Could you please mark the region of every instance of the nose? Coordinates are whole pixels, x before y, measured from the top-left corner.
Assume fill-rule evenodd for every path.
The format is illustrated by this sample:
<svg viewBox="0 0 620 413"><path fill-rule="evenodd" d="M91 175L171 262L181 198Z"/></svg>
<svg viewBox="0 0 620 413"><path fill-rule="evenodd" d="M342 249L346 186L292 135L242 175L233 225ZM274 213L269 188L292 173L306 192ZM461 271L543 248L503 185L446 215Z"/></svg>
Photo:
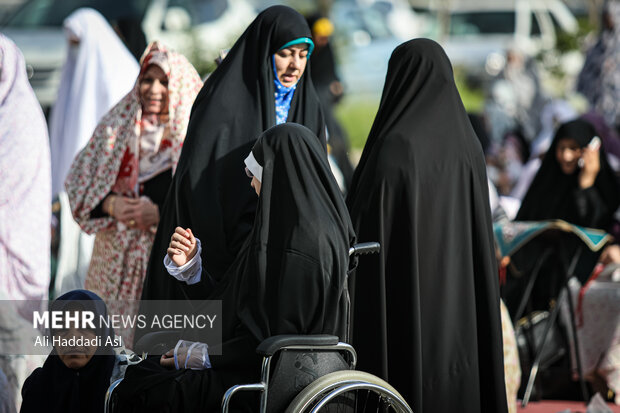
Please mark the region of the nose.
<svg viewBox="0 0 620 413"><path fill-rule="evenodd" d="M151 88L151 93L164 93L162 92L166 89L165 88L161 82L157 79L156 80L155 79Z"/></svg>
<svg viewBox="0 0 620 413"><path fill-rule="evenodd" d="M291 67L295 69L300 69L301 67L301 57L298 55L293 55L292 58L291 63Z"/></svg>
<svg viewBox="0 0 620 413"><path fill-rule="evenodd" d="M562 156L565 161L566 162L570 162L574 160L575 158L575 151L567 148L562 151Z"/></svg>

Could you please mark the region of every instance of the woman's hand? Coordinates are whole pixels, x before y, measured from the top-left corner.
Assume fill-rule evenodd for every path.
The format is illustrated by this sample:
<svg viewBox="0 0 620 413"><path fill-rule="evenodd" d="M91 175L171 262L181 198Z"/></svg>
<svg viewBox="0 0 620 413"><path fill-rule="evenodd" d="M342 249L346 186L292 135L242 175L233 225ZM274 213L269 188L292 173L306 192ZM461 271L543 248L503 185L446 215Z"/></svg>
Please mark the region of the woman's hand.
<svg viewBox="0 0 620 413"><path fill-rule="evenodd" d="M580 188L585 189L590 187L593 185L600 170L600 154L598 148L594 149L587 146L583 148L582 155L583 166L579 175L579 182Z"/></svg>
<svg viewBox="0 0 620 413"><path fill-rule="evenodd" d="M111 217L126 224L132 219L135 208L138 204L140 200L113 194L105 198L102 208Z"/></svg>
<svg viewBox="0 0 620 413"><path fill-rule="evenodd" d="M144 230L149 230L152 226L156 226L159 221L159 213L158 206L147 197L144 196L138 199L138 202L129 221L131 227L133 227Z"/></svg>
<svg viewBox="0 0 620 413"><path fill-rule="evenodd" d="M613 244L606 247L600 255L599 260L602 264L606 265L614 263L620 263L620 245L616 244Z"/></svg>
<svg viewBox="0 0 620 413"><path fill-rule="evenodd" d="M175 369L174 356L174 349L171 349L160 357L160 365L165 368L170 369ZM180 362L179 360L179 365L181 365Z"/></svg>
<svg viewBox="0 0 620 413"><path fill-rule="evenodd" d="M197 249L197 245L195 237L189 228L186 230L181 227L177 227L171 238L171 239L167 253L170 259L179 267L185 264L195 256Z"/></svg>

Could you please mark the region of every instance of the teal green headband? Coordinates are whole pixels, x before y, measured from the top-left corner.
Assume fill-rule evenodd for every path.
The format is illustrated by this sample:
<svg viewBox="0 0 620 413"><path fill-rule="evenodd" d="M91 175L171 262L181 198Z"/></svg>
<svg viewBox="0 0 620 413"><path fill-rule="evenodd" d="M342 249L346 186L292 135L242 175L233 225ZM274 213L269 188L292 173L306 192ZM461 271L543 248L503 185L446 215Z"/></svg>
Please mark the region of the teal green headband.
<svg viewBox="0 0 620 413"><path fill-rule="evenodd" d="M312 53L314 48L314 44L312 40L310 38L306 37L302 37L288 42L282 46L279 50L281 50L288 47L299 44L308 44L308 53L307 57L309 58L310 57Z"/></svg>

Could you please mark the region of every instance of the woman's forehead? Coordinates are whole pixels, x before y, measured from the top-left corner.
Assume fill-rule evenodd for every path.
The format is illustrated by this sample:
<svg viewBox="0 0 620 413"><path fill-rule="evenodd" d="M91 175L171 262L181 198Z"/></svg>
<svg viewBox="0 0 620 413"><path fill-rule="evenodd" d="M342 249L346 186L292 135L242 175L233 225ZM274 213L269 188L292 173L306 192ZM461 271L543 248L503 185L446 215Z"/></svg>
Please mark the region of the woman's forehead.
<svg viewBox="0 0 620 413"><path fill-rule="evenodd" d="M144 72L143 76L149 75L154 76L159 78L163 78L167 77L166 74L162 68L156 64L150 64L146 69Z"/></svg>
<svg viewBox="0 0 620 413"><path fill-rule="evenodd" d="M561 137L558 141L557 147L561 147L559 146L566 147L580 147L580 146L577 140L571 137L565 136L567 137Z"/></svg>
<svg viewBox="0 0 620 413"><path fill-rule="evenodd" d="M286 47L285 49L294 50L307 50L309 46L307 43L299 43L301 44L297 44Z"/></svg>

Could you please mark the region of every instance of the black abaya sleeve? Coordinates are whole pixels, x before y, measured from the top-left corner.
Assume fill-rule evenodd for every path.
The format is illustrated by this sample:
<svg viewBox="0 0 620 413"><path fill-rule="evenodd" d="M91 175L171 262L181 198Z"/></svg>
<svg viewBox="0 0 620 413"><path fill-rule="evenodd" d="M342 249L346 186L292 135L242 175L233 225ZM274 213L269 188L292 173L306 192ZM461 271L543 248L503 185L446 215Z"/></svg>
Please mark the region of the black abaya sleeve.
<svg viewBox="0 0 620 413"><path fill-rule="evenodd" d="M170 370L160 366L160 356L152 356L137 365L128 367L124 379L116 390L119 399L117 413L201 411L219 411L223 395L229 387L238 384L257 383L260 379L260 367L262 358L256 354L256 341L247 334L232 339L221 345L208 350L213 351L222 351L220 356L210 356L212 368L203 370L182 369L178 370ZM254 397L242 398L242 405L233 411L252 411L258 404Z"/></svg>
<svg viewBox="0 0 620 413"><path fill-rule="evenodd" d="M588 188L575 190L573 195L579 221L578 224L588 227L597 228L605 228L611 223L605 221L607 217L611 216L606 204L595 186L593 186Z"/></svg>

